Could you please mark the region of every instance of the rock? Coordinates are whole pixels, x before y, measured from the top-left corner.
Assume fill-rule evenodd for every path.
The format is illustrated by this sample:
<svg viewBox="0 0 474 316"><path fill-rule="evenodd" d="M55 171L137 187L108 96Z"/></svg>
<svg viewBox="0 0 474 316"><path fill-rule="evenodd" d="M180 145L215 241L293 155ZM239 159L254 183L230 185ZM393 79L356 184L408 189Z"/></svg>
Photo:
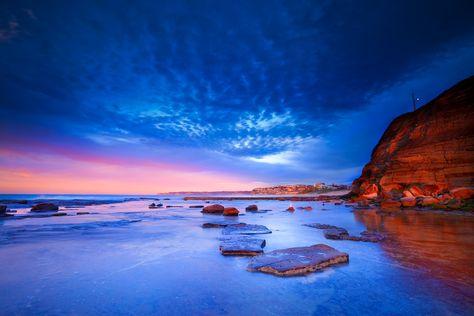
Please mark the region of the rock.
<svg viewBox="0 0 474 316"><path fill-rule="evenodd" d="M303 207L298 207L298 209L305 210L309 211L313 209L311 206L305 206Z"/></svg>
<svg viewBox="0 0 474 316"><path fill-rule="evenodd" d="M391 200L383 200L380 204L381 209L385 211L388 211L399 210L401 206L401 204L399 201Z"/></svg>
<svg viewBox="0 0 474 316"><path fill-rule="evenodd" d="M289 206L291 207L288 207L286 211L293 212L295 211L295 208L293 206Z"/></svg>
<svg viewBox="0 0 474 316"><path fill-rule="evenodd" d="M224 211L224 206L217 204L212 204L214 205L210 205L203 208L201 212L203 213L210 214L222 214Z"/></svg>
<svg viewBox="0 0 474 316"><path fill-rule="evenodd" d="M155 203L151 203L148 207L150 209L154 209L158 208L156 204Z"/></svg>
<svg viewBox="0 0 474 316"><path fill-rule="evenodd" d="M235 236L231 238L226 238L222 240L219 249L222 255L229 256L255 256L263 253L263 249L267 242L263 239L259 239L253 238L246 236Z"/></svg>
<svg viewBox="0 0 474 316"><path fill-rule="evenodd" d="M315 223L311 223L309 224L303 224L303 226L312 227L312 228L321 229L336 229L341 228L336 226L325 224Z"/></svg>
<svg viewBox="0 0 474 316"><path fill-rule="evenodd" d="M327 245L321 244L317 244L307 247L299 247L277 250L272 251L266 254L253 258L248 267L248 271L258 271L272 274L280 276L289 276L302 275L316 271L336 264L348 262L349 258L348 254L339 251Z"/></svg>
<svg viewBox="0 0 474 316"><path fill-rule="evenodd" d="M231 207L226 207L228 208L224 208L223 215L226 216L238 216L239 214L239 210L237 208Z"/></svg>
<svg viewBox="0 0 474 316"><path fill-rule="evenodd" d="M254 212L258 211L258 209L257 205L250 205L244 209L248 212Z"/></svg>
<svg viewBox="0 0 474 316"><path fill-rule="evenodd" d="M234 223L218 222L207 222L202 224L202 228L222 228L226 227L231 224L235 224Z"/></svg>
<svg viewBox="0 0 474 316"><path fill-rule="evenodd" d="M439 200L433 197L423 197L419 199L419 205L422 206L426 207L435 205L439 203Z"/></svg>
<svg viewBox="0 0 474 316"><path fill-rule="evenodd" d="M334 205L342 205L342 202L335 202Z"/></svg>
<svg viewBox="0 0 474 316"><path fill-rule="evenodd" d="M427 196L437 196L443 193L465 187L474 188L474 130L473 126L474 118L474 75L452 87L430 102L415 111L403 114L397 118L389 125L372 153L370 162L365 166L360 177L353 182L352 193L359 196L363 196L370 185L375 184L383 191L392 194L395 187L395 193L401 192L406 197L405 191L410 192L414 197Z"/></svg>
<svg viewBox="0 0 474 316"><path fill-rule="evenodd" d="M190 205L189 208L204 208L204 205Z"/></svg>
<svg viewBox="0 0 474 316"><path fill-rule="evenodd" d="M182 208L185 206L181 205L167 205L166 208Z"/></svg>
<svg viewBox="0 0 474 316"><path fill-rule="evenodd" d="M347 230L343 228L338 227L336 228L332 228L326 229L323 231L325 238L333 240L343 240L348 239L349 235Z"/></svg>
<svg viewBox="0 0 474 316"><path fill-rule="evenodd" d="M404 198L405 197L409 197L411 198L415 196L408 190L404 190L402 194Z"/></svg>
<svg viewBox="0 0 474 316"><path fill-rule="evenodd" d="M371 184L364 188L364 193L360 196L366 199L373 199L377 198L379 190L377 185L375 184Z"/></svg>
<svg viewBox="0 0 474 316"><path fill-rule="evenodd" d="M463 200L468 199L473 199L474 197L474 188L472 187L461 187L451 190L450 192L453 197Z"/></svg>
<svg viewBox="0 0 474 316"><path fill-rule="evenodd" d="M76 212L76 215L86 215L90 214L90 212L82 211L78 212Z"/></svg>
<svg viewBox="0 0 474 316"><path fill-rule="evenodd" d="M68 214L64 212L58 212L51 215L54 216L65 216Z"/></svg>
<svg viewBox="0 0 474 316"><path fill-rule="evenodd" d="M411 196L413 197L402 197L400 200L402 206L405 207L415 207L417 202L415 197Z"/></svg>
<svg viewBox="0 0 474 316"><path fill-rule="evenodd" d="M457 199L452 199L446 203L446 207L449 209L460 209L462 207L462 203L461 200Z"/></svg>
<svg viewBox="0 0 474 316"><path fill-rule="evenodd" d="M248 211L246 212L253 213L265 213L270 212L273 210L265 209L258 209L260 210L252 211Z"/></svg>
<svg viewBox="0 0 474 316"><path fill-rule="evenodd" d="M387 237L383 234L378 232L372 231L363 231L358 238L359 241L368 242L378 242L382 241Z"/></svg>
<svg viewBox="0 0 474 316"><path fill-rule="evenodd" d="M6 215L7 210L7 206L5 205L0 205L0 216L2 216Z"/></svg>
<svg viewBox="0 0 474 316"><path fill-rule="evenodd" d="M240 224L234 224L228 225L222 230L222 234L227 235L232 235L239 234L244 235L263 234L267 234L271 233L271 229L270 231L266 226L261 225L257 225L242 223L238 223Z"/></svg>
<svg viewBox="0 0 474 316"><path fill-rule="evenodd" d="M33 206L30 211L33 212L39 212L54 211L58 211L59 209L60 208L56 205L52 203L40 203Z"/></svg>

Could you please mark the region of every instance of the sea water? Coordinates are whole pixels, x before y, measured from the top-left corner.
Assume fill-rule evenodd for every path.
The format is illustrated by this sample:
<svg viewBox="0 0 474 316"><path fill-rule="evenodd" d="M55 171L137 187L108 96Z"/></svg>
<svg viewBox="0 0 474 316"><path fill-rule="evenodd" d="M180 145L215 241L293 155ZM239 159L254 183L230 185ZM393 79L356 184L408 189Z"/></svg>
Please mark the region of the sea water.
<svg viewBox="0 0 474 316"><path fill-rule="evenodd" d="M222 216L202 214L199 209L187 207L191 205L207 205L202 201L185 201L177 195L161 203L180 207L149 210L148 206L152 201L140 200L63 210L69 216L53 217L22 217L28 209L18 210L17 218L0 220L0 314L5 315L294 315L444 315L448 314L469 315L474 314L474 217L470 215L424 212L405 212L389 215L380 214L373 210L354 210L349 206L318 202L251 201L209 201L239 208L244 215L226 220L265 225L273 232L264 236L267 245L264 251L323 243L350 254L349 263L328 268L321 272L295 277L280 277L246 270L250 257L223 257L218 250L221 229L202 229L202 223L225 220ZM302 225L315 222L342 226L355 236L366 229L387 233L388 239L380 243L326 240L322 231ZM244 213L248 204L257 204L259 208L273 210L264 214ZM285 211L291 202L295 207L312 205L313 211L297 210L293 213ZM116 196L120 202L132 196ZM78 211L92 214L76 215ZM96 195L86 199L99 199Z"/></svg>

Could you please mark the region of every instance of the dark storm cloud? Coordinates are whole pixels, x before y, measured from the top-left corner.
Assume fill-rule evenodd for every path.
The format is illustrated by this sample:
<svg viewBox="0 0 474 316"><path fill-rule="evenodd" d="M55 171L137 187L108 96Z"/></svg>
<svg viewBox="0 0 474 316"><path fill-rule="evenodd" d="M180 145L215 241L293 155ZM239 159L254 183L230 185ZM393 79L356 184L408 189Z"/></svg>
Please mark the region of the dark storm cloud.
<svg viewBox="0 0 474 316"><path fill-rule="evenodd" d="M101 144L120 142L211 148L216 152L244 157L259 157L284 153L315 142L349 113L362 110L371 98L411 74L448 53L473 43L473 1L196 1L82 1L74 3L59 1L27 2L14 1L1 4L0 27L0 52L1 56L0 101L3 129L9 132L19 127L33 136L39 129ZM277 156L270 159L287 159Z"/></svg>

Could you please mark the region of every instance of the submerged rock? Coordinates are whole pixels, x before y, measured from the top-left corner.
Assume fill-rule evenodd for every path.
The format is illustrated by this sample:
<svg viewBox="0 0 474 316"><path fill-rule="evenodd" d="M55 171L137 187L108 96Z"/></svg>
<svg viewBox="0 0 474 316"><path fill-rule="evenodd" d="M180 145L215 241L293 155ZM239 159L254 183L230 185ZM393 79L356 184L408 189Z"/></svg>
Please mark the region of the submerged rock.
<svg viewBox="0 0 474 316"><path fill-rule="evenodd" d="M0 205L0 216L2 216L6 214L7 210L7 206L5 205Z"/></svg>
<svg viewBox="0 0 474 316"><path fill-rule="evenodd" d="M234 236L234 237L222 239L219 249L222 255L231 256L255 256L263 253L263 249L267 242L263 239L258 239L246 236Z"/></svg>
<svg viewBox="0 0 474 316"><path fill-rule="evenodd" d="M59 209L59 208L56 204L50 203L40 203L33 206L30 211L33 212L39 212L54 211L58 211Z"/></svg>
<svg viewBox="0 0 474 316"><path fill-rule="evenodd" d="M258 271L272 274L280 276L289 276L302 275L316 271L335 264L344 263L349 262L349 254L341 252L325 244L317 244L307 247L299 247L277 250L272 251L266 254L253 258L248 267L248 271Z"/></svg>
<svg viewBox="0 0 474 316"><path fill-rule="evenodd" d="M231 207L227 207L229 208L224 208L223 215L226 216L238 216L239 214L239 210L237 208Z"/></svg>
<svg viewBox="0 0 474 316"><path fill-rule="evenodd" d="M230 222L207 222L202 224L202 228L224 228L228 226L228 225L232 225L236 223Z"/></svg>
<svg viewBox="0 0 474 316"><path fill-rule="evenodd" d="M381 233L373 231L365 231L360 234L360 236L354 236L349 234L347 230L341 227L326 224L314 223L309 224L304 224L302 225L318 229L323 229L323 231L325 238L333 240L348 240L353 241L374 242L378 242L384 240L386 236Z"/></svg>
<svg viewBox="0 0 474 316"><path fill-rule="evenodd" d="M294 210L296 209L292 206L291 206L287 208L287 211L292 212L296 211Z"/></svg>
<svg viewBox="0 0 474 316"><path fill-rule="evenodd" d="M149 205L149 209L155 209L163 207L163 204L159 203L158 204L152 203Z"/></svg>
<svg viewBox="0 0 474 316"><path fill-rule="evenodd" d="M309 211L313 209L311 206L306 206L302 207L298 207L298 209L302 210L306 210Z"/></svg>
<svg viewBox="0 0 474 316"><path fill-rule="evenodd" d="M229 225L223 229L222 234L227 235L239 234L244 235L263 234L267 234L271 233L271 229L270 231L266 226L260 225L248 224L244 223L240 223L238 224L233 224Z"/></svg>
<svg viewBox="0 0 474 316"><path fill-rule="evenodd" d="M326 229L323 231L325 238L335 240L347 240L349 236L349 234L347 230L343 228L338 227L336 228L332 228Z"/></svg>
<svg viewBox="0 0 474 316"><path fill-rule="evenodd" d="M189 208L204 208L204 205L190 205Z"/></svg>
<svg viewBox="0 0 474 316"><path fill-rule="evenodd" d="M52 214L52 216L67 216L67 213L63 212L60 212Z"/></svg>
<svg viewBox="0 0 474 316"><path fill-rule="evenodd" d="M308 224L303 224L303 226L312 227L312 228L321 229L328 229L339 228L339 227L327 224L314 223L310 223Z"/></svg>
<svg viewBox="0 0 474 316"><path fill-rule="evenodd" d="M258 206L256 205L249 205L246 209L245 208L246 212L257 212L258 210Z"/></svg>
<svg viewBox="0 0 474 316"><path fill-rule="evenodd" d="M90 214L90 212L82 211L78 212L77 211L76 215L85 215Z"/></svg>
<svg viewBox="0 0 474 316"><path fill-rule="evenodd" d="M222 214L224 211L224 206L217 204L212 204L214 205L210 205L203 208L201 212L203 213L210 214Z"/></svg>

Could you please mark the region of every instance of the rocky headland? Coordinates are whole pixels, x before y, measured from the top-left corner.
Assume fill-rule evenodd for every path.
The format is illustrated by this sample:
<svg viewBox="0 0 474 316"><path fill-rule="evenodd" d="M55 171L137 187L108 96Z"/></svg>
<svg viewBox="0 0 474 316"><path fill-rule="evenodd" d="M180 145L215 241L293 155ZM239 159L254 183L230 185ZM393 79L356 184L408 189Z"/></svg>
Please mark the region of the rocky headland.
<svg viewBox="0 0 474 316"><path fill-rule="evenodd" d="M393 120L374 149L369 163L363 168L362 175L352 183L352 192L353 200L380 203L381 208L386 210L403 208L424 207L443 209L473 209L474 185L474 75L457 84L414 112L404 114Z"/></svg>

